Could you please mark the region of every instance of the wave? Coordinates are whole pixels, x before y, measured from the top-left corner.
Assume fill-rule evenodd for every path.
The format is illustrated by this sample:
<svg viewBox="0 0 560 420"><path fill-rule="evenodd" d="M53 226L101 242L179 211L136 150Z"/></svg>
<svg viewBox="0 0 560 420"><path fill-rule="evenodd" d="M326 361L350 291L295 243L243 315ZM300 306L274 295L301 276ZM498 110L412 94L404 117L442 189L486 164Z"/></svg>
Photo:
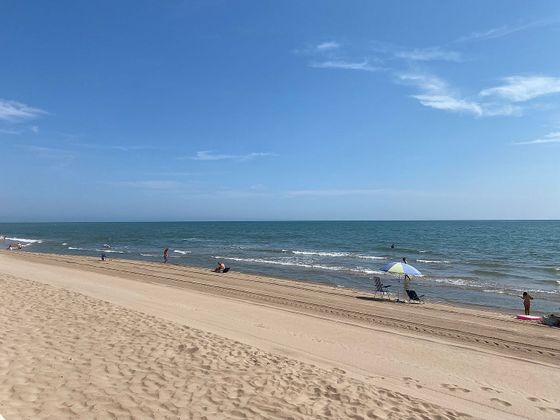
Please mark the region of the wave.
<svg viewBox="0 0 560 420"><path fill-rule="evenodd" d="M156 257L159 255L149 254L140 253L141 256L148 257Z"/></svg>
<svg viewBox="0 0 560 420"><path fill-rule="evenodd" d="M521 293L525 292L536 294L556 295L560 294L560 290L553 290L531 289L484 289L483 292L490 293L506 294L508 295L521 297Z"/></svg>
<svg viewBox="0 0 560 420"><path fill-rule="evenodd" d="M215 256L214 258L241 262L245 262L261 264L265 264L297 267L341 272L354 272L364 274L385 274L383 272L362 267L351 268L339 266L331 266L319 264L308 264L296 262L271 260L256 258L249 258L229 257Z"/></svg>
<svg viewBox="0 0 560 420"><path fill-rule="evenodd" d="M107 253L114 253L123 254L126 252L122 251L115 250L109 249L95 249L95 251Z"/></svg>
<svg viewBox="0 0 560 420"><path fill-rule="evenodd" d="M60 245L64 246L67 246L69 244L65 242Z"/></svg>
<svg viewBox="0 0 560 420"><path fill-rule="evenodd" d="M6 240L10 240L15 241L27 243L29 246L29 244L38 243L42 243L43 241L39 239L29 239L25 238L9 237L5 237Z"/></svg>
<svg viewBox="0 0 560 420"><path fill-rule="evenodd" d="M178 253L183 255L190 254L191 252L191 251L175 250L173 250L174 253Z"/></svg>
<svg viewBox="0 0 560 420"><path fill-rule="evenodd" d="M374 260L386 260L387 258L388 257L380 256L373 256L361 255L357 255L356 257L361 259Z"/></svg>
<svg viewBox="0 0 560 420"><path fill-rule="evenodd" d="M467 279L461 278L429 278L428 281L432 281L437 283L450 285L455 286L478 288L480 288L484 286L482 285Z"/></svg>
<svg viewBox="0 0 560 420"><path fill-rule="evenodd" d="M73 250L87 250L84 248L76 247L68 246L68 248L66 249Z"/></svg>
<svg viewBox="0 0 560 420"><path fill-rule="evenodd" d="M346 257L352 255L346 252L335 252L313 251L291 251L293 254L298 255L315 255L319 256L336 257Z"/></svg>
<svg viewBox="0 0 560 420"><path fill-rule="evenodd" d="M417 262L420 262L430 264L450 264L451 262L447 260L432 260L420 259L416 259Z"/></svg>

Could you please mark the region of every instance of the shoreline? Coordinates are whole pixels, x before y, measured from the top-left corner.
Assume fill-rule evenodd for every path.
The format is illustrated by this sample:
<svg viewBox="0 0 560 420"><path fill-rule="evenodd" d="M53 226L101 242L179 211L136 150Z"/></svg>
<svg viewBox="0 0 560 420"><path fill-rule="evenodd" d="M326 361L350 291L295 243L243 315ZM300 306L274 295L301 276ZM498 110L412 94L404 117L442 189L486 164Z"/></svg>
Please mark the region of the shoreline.
<svg viewBox="0 0 560 420"><path fill-rule="evenodd" d="M442 298L432 298L428 297L428 302L448 306L477 309L503 313L514 315L523 313L522 302L520 298L519 308L515 308L485 304L480 304ZM255 270L253 271L236 271L237 273L246 275L273 278L279 280L283 280L297 282L304 284L312 284L339 289L343 289L359 293L367 293L372 294L371 289L350 287L339 285L335 285L327 281L323 281L312 278L302 280L286 275L280 274L273 276ZM83 258L96 260L97 256L65 253L60 253L29 251L25 249L19 250L13 250L7 252L20 252L24 254L69 257ZM119 258L119 254L110 254L107 260L118 261L125 261L159 265L162 263L139 258ZM171 261L166 264L190 269L201 270L210 270L210 268L197 265L193 265L178 263L174 263ZM551 311L532 309L532 313L540 316L549 315ZM8 251L0 249L0 253ZM557 311L560 312L560 305Z"/></svg>
<svg viewBox="0 0 560 420"><path fill-rule="evenodd" d="M390 389L394 399L385 408L395 407L404 401L415 401L415 408L427 403L430 418L453 409L453 415L444 413L443 418L458 418L458 411L476 417L509 418L549 418L554 413L560 413L560 399L554 391L560 377L560 335L559 330L515 320L509 315L471 308L454 307L433 303L422 305L400 305L371 299L371 294L315 284L236 273L219 274L182 266L114 259L104 262L91 258L46 254L0 252L0 276L22 279L22 284L30 281L56 288L53 294L67 293L76 294L180 325L210 334L208 340L214 344L223 338L259 349L265 357L282 357L289 362L271 362L273 367L279 364L303 363L301 369L309 369L308 378L298 378L304 389L337 368L336 381L346 384L348 390L365 386L375 396L360 397L353 407L361 413L376 397L384 401ZM343 417L349 417L349 405L326 392L320 399ZM76 314L69 300L62 303L58 310ZM306 394L300 405L308 407L318 402ZM213 350L217 355L235 345L229 343ZM318 412L308 413L299 413L300 418L315 417ZM375 414L390 419L390 410ZM229 356L237 364L244 362L237 357ZM262 375L271 375L270 369L264 368ZM137 315L128 314L126 319L138 319ZM274 402L274 395L268 395L268 403ZM24 342L32 350L35 343ZM83 327L93 327L90 320ZM195 375L194 382L202 380ZM526 382L518 383L521 376ZM215 372L217 381L221 373Z"/></svg>
<svg viewBox="0 0 560 420"><path fill-rule="evenodd" d="M447 306L485 310L492 312L498 312L506 314L515 315L523 313L523 305L520 297L519 308L514 309L509 307L481 304L467 302L442 298L435 298L427 297L429 303ZM343 289L359 293L363 293L372 294L371 289L350 287L339 285L335 285L326 281L322 281L311 278L303 280L280 274L273 276L255 270L253 271L236 271L237 273L246 275L273 278L279 280L291 281L306 284L312 284L339 289ZM92 259L97 259L97 257L90 255L68 254L45 252L30 251L23 249L8 252L15 252L19 251L25 254L55 256L65 256ZM128 261L159 265L160 262L137 258L120 258L118 254L109 254L108 259L116 261ZM210 270L209 267L179 263L175 263L171 260L166 264L197 270ZM532 313L540 316L549 315L551 311L537 310L532 309ZM0 250L0 254L6 250ZM560 313L560 305L557 312Z"/></svg>

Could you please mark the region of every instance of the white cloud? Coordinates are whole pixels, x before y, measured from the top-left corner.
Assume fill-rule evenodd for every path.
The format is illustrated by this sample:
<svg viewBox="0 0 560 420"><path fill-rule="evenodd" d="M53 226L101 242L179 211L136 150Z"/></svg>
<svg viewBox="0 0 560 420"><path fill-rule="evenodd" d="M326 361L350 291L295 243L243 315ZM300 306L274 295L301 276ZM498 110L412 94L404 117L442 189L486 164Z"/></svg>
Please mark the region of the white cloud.
<svg viewBox="0 0 560 420"><path fill-rule="evenodd" d="M328 60L330 61L319 62L315 62L308 65L314 68L333 69L354 70L367 71L371 72L380 70L382 68L371 66L367 59L360 62L356 62L338 61Z"/></svg>
<svg viewBox="0 0 560 420"><path fill-rule="evenodd" d="M552 132L550 133L549 133L543 137L528 141L523 141L514 143L514 144L519 145L524 145L543 144L556 143L560 143L560 132Z"/></svg>
<svg viewBox="0 0 560 420"><path fill-rule="evenodd" d="M419 74L404 74L399 77L402 82L409 83L414 85L421 90L420 94L411 96L418 100L422 105L436 109L452 112L459 112L466 113L480 117L507 116L516 116L521 115L522 109L518 106L509 103L497 102L482 102L468 99L463 97L449 86L447 82L433 75Z"/></svg>
<svg viewBox="0 0 560 420"><path fill-rule="evenodd" d="M459 38L454 42L481 41L503 37L518 32L538 27L546 26L558 22L558 19L544 19L514 26L510 25L502 25L502 26L483 31L472 32L471 34Z"/></svg>
<svg viewBox="0 0 560 420"><path fill-rule="evenodd" d="M484 111L480 104L462 98L457 94L451 90L447 83L438 77L430 75L414 74L406 74L400 76L400 80L406 82L416 85L422 92L422 94L411 96L419 101L422 105L436 109L454 112L464 112L479 116L484 116Z"/></svg>
<svg viewBox="0 0 560 420"><path fill-rule="evenodd" d="M0 120L8 121L13 122L26 120L35 118L46 113L47 112L37 108L35 108L19 102L4 99L0 99Z"/></svg>
<svg viewBox="0 0 560 420"><path fill-rule="evenodd" d="M330 50L337 49L341 46L340 45L338 42L334 41L327 41L329 42L324 42L319 44L314 48L319 51L325 51Z"/></svg>
<svg viewBox="0 0 560 420"><path fill-rule="evenodd" d="M231 160L237 160L242 161L251 160L256 158L269 156L273 156L273 153L261 152L253 152L248 154L242 155L232 155L212 153L211 151L198 151L192 159L202 161L208 161Z"/></svg>
<svg viewBox="0 0 560 420"><path fill-rule="evenodd" d="M511 76L503 79L505 83L504 85L486 89L480 92L480 96L497 96L513 102L522 102L530 100L540 96L556 93L560 93L560 78L543 76Z"/></svg>
<svg viewBox="0 0 560 420"><path fill-rule="evenodd" d="M395 57L408 60L417 61L445 61L458 62L462 61L462 57L459 52L453 51L444 50L438 47L431 47L429 48L424 48L398 51L394 53Z"/></svg>
<svg viewBox="0 0 560 420"><path fill-rule="evenodd" d="M383 189L310 189L308 190L295 190L286 192L286 195L290 197L321 197L344 196L353 196L357 195L361 196L366 195L374 195L391 192L391 190Z"/></svg>
<svg viewBox="0 0 560 420"><path fill-rule="evenodd" d="M166 190L178 187L180 184L175 181L165 180L143 180L141 181L125 181L116 183L117 186L137 188L145 189Z"/></svg>
<svg viewBox="0 0 560 420"><path fill-rule="evenodd" d="M20 135L24 132L22 130L8 129L0 129L0 135Z"/></svg>
<svg viewBox="0 0 560 420"><path fill-rule="evenodd" d="M413 97L419 100L422 105L436 109L458 112L464 112L471 113L478 116L483 116L483 111L480 105L474 102L456 98L450 95L443 94L441 95L413 95Z"/></svg>

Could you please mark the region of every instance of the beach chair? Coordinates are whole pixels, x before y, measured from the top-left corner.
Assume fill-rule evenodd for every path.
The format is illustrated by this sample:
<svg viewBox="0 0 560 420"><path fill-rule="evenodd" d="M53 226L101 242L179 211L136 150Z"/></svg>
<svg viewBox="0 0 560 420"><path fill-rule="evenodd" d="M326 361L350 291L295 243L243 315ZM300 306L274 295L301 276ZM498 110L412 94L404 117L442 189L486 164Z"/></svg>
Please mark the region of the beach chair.
<svg viewBox="0 0 560 420"><path fill-rule="evenodd" d="M390 285L383 285L383 283L380 277L374 277L375 292L374 297L376 297L377 293L381 293L382 298L386 293L388 296L388 292L386 289L390 287Z"/></svg>
<svg viewBox="0 0 560 420"><path fill-rule="evenodd" d="M424 302L421 298L425 296L423 295L418 296L418 294L413 290L406 290L406 292L411 302L421 303L425 303Z"/></svg>

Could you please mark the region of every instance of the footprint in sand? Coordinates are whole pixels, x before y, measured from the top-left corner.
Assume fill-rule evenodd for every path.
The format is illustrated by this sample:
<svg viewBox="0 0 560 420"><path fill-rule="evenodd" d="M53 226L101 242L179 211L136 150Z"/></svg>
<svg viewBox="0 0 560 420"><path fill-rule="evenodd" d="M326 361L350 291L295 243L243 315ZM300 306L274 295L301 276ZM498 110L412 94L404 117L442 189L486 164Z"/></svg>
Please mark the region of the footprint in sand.
<svg viewBox="0 0 560 420"><path fill-rule="evenodd" d="M510 407L511 405L512 404L504 400L501 400L497 398L491 398L491 401L495 402L505 407Z"/></svg>
<svg viewBox="0 0 560 420"><path fill-rule="evenodd" d="M402 379L405 381L406 385L413 385L418 389L424 388L422 387L424 386L420 385L420 381L415 379L411 377L403 377Z"/></svg>
<svg viewBox="0 0 560 420"><path fill-rule="evenodd" d="M542 398L534 397L527 397L528 400L534 402L541 402L539 401L550 403L550 401L546 399Z"/></svg>
<svg viewBox="0 0 560 420"><path fill-rule="evenodd" d="M491 392L500 394L502 392L500 391L490 387L481 387L481 390L488 392Z"/></svg>
<svg viewBox="0 0 560 420"><path fill-rule="evenodd" d="M460 391L466 393L472 392L468 389L459 387L458 385L454 384L441 384L441 386L453 392Z"/></svg>
<svg viewBox="0 0 560 420"><path fill-rule="evenodd" d="M560 410L559 408L549 407L539 407L539 411L540 410L544 412L548 412L553 413L560 414Z"/></svg>

